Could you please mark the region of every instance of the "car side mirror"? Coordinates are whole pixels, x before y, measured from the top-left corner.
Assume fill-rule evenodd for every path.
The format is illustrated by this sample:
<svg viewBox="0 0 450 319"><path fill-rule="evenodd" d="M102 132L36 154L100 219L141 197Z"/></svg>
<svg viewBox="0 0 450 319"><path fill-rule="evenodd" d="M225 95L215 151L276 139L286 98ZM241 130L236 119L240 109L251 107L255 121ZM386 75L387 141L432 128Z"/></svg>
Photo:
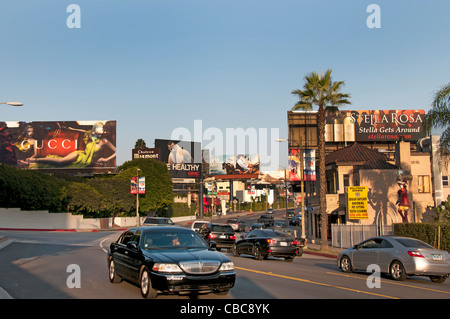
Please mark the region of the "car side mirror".
<svg viewBox="0 0 450 319"><path fill-rule="evenodd" d="M354 249L358 250L359 248L359 246L358 245L354 245L353 248Z"/></svg>
<svg viewBox="0 0 450 319"><path fill-rule="evenodd" d="M243 239L245 238L245 235L241 235L240 238Z"/></svg>
<svg viewBox="0 0 450 319"><path fill-rule="evenodd" d="M138 249L138 245L137 242L133 241L131 241L127 243L127 247L128 249L132 249L136 250Z"/></svg>

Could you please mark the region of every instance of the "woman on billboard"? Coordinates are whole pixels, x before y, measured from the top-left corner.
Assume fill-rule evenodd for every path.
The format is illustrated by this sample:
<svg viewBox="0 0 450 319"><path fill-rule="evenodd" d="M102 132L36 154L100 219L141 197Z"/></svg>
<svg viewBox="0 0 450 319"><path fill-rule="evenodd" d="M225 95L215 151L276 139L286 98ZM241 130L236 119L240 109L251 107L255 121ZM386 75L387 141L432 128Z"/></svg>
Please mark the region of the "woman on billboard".
<svg viewBox="0 0 450 319"><path fill-rule="evenodd" d="M75 168L82 168L90 166L94 164L99 164L101 165L115 158L116 154L116 148L112 142L108 139L109 132L105 129L105 125L101 122L96 122L93 126L91 130L87 131L79 129L75 129L66 127L65 129L76 131L84 133L84 140L86 145L84 150L80 150L74 151L63 157L55 157L51 155L44 157L32 157L28 158L29 163L33 163L30 168L42 168L47 167L47 165L53 166ZM102 149L109 149L113 152L111 156L96 158L96 156Z"/></svg>

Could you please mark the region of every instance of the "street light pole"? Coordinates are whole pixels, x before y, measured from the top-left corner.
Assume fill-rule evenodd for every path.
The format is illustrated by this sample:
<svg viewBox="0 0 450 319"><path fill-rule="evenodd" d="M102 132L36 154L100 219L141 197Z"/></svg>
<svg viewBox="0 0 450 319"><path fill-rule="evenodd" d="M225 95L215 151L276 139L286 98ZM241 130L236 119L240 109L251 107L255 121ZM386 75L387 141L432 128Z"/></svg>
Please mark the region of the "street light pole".
<svg viewBox="0 0 450 319"><path fill-rule="evenodd" d="M19 102L0 102L0 104L5 104L13 106L23 106L23 103Z"/></svg>
<svg viewBox="0 0 450 319"><path fill-rule="evenodd" d="M137 184L136 201L136 224L139 228L140 225L139 210L139 173L140 169L138 167L137 169L137 181L136 179Z"/></svg>

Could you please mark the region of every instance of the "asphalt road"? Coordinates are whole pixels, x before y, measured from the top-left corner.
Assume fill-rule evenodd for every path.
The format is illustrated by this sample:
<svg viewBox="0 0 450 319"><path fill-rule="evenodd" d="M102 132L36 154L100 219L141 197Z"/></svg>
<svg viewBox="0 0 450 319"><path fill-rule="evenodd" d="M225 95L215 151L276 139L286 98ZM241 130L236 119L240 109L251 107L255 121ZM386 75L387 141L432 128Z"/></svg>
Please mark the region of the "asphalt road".
<svg viewBox="0 0 450 319"><path fill-rule="evenodd" d="M10 241L0 251L0 286L14 299L141 299L139 287L127 282L113 284L109 282L107 274L106 253L110 243L119 236L120 232L97 232L93 233L71 232L27 232L1 231L0 236L7 236ZM248 299L252 300L285 299L450 299L450 279L441 284L432 283L428 278L414 277L398 283L384 276L380 281L380 288L368 288L367 281L371 277L364 273L344 274L337 268L335 259L305 254L291 262L286 262L282 259L271 258L267 260L257 261L250 256L235 257L225 252L236 265L237 278L235 286L227 296L204 295L196 296L197 299ZM80 276L80 286L70 288L73 269L71 265L79 266ZM179 296L169 295L157 297L161 299L189 299L193 296Z"/></svg>

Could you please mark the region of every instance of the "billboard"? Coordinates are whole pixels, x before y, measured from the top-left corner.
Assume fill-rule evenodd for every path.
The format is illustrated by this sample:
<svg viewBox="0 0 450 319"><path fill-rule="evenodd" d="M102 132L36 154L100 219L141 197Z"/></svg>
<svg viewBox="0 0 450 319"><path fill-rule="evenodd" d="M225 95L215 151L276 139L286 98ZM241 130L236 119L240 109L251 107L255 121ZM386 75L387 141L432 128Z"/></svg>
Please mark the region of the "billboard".
<svg viewBox="0 0 450 319"><path fill-rule="evenodd" d="M225 175L231 178L250 178L256 176L260 173L260 159L259 154L248 155L244 154L239 154L237 155L215 155L210 157L210 175Z"/></svg>
<svg viewBox="0 0 450 319"><path fill-rule="evenodd" d="M160 161L160 149L156 148L143 148L139 149L132 149L132 159L154 159L158 161Z"/></svg>
<svg viewBox="0 0 450 319"><path fill-rule="evenodd" d="M0 122L0 137L1 151L0 162L21 168L42 170L55 169L90 170L116 169L116 121L43 121L41 122Z"/></svg>
<svg viewBox="0 0 450 319"><path fill-rule="evenodd" d="M303 173L304 181L316 181L316 170L315 149L303 149ZM292 147L289 151L289 174L288 179L291 181L301 181L302 176L301 171L301 150L297 149L292 149Z"/></svg>
<svg viewBox="0 0 450 319"><path fill-rule="evenodd" d="M415 142L424 137L425 135L423 128L423 124L425 119L425 110L367 110L363 111L359 110L357 111L335 111L337 112L328 111L325 120L325 142L356 142L387 141L397 141L401 139L408 141Z"/></svg>
<svg viewBox="0 0 450 319"><path fill-rule="evenodd" d="M201 143L172 140L155 139L155 147L159 149L160 153L160 160L166 164L169 172L173 178L200 178L202 160Z"/></svg>

